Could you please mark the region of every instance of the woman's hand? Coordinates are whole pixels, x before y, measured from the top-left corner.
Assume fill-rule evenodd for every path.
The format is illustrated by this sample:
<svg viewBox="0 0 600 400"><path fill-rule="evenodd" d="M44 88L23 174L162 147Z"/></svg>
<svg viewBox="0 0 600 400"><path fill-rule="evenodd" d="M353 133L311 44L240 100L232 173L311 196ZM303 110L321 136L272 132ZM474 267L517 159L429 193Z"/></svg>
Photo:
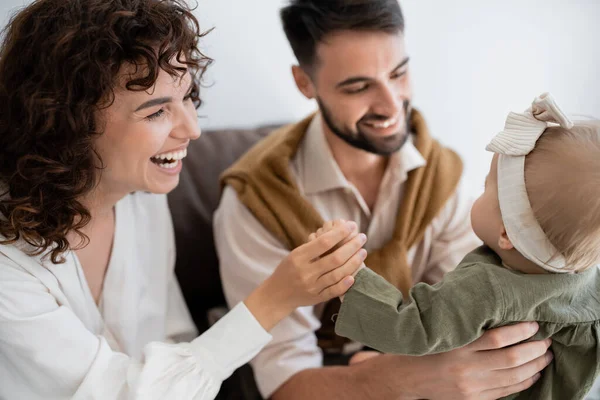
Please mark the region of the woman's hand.
<svg viewBox="0 0 600 400"><path fill-rule="evenodd" d="M309 236L309 240L314 240L319 237L335 228L341 224L348 223L344 220L336 220L334 221L327 221L322 228L320 228L314 233ZM353 278L357 274L360 269L367 267L362 263L355 271L353 274ZM344 294L339 296L341 302L345 301L344 300ZM345 240L348 241L353 236L351 235ZM344 243L343 242L337 245L340 246ZM332 252L335 248L331 250Z"/></svg>
<svg viewBox="0 0 600 400"><path fill-rule="evenodd" d="M298 247L287 256L279 265L272 275L246 299L245 304L265 330L269 330L277 323L298 307L314 305L342 295L351 287L354 281L353 275L362 264L367 254L362 247L366 242L366 235L357 233L357 225L353 222L337 221L327 225L327 232L321 231L318 238L313 233L308 243Z"/></svg>
<svg viewBox="0 0 600 400"><path fill-rule="evenodd" d="M283 286L287 286L289 304L294 309L301 306L308 306L327 301L344 293L351 287L354 281L352 276L366 258L367 253L362 247L366 242L366 236L358 233L356 223L341 220L334 223L326 222L327 232L320 232L318 239L315 234L311 234L308 243L295 249L279 266L271 278Z"/></svg>

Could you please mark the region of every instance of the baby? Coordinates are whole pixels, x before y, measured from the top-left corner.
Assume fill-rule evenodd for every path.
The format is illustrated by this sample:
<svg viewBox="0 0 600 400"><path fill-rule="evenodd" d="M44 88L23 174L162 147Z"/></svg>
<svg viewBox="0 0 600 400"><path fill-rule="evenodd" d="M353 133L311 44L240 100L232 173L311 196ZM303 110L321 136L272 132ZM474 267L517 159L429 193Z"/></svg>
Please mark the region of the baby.
<svg viewBox="0 0 600 400"><path fill-rule="evenodd" d="M544 94L534 100L532 107L522 114L509 113L504 131L498 134L486 148L494 154L483 195L474 204L471 215L473 229L485 245L468 254L454 271L447 274L443 281L433 286L422 283L415 285L405 300L400 291L366 267L357 272L355 285L346 293L336 324L336 333L383 352L416 355L444 352L472 343L488 329L524 321L538 321L540 328L534 339L552 338L553 362L543 371L540 379L528 390L506 398L571 400L584 398L598 374L600 365L600 235L600 121L574 122L561 111L550 94Z"/></svg>

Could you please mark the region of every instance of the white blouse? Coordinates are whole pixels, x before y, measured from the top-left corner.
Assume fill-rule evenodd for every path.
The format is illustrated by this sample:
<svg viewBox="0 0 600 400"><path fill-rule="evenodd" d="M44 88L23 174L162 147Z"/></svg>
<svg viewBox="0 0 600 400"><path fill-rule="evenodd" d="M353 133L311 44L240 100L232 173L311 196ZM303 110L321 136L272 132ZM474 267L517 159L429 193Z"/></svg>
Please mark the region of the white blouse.
<svg viewBox="0 0 600 400"><path fill-rule="evenodd" d="M75 253L66 253L66 263L54 265L48 259L24 254L24 244L10 246L0 245L0 399L214 399L222 382L237 368L250 360L271 338L241 302L207 332L194 339L197 334L186 307L174 274L175 249L173 227L165 196L137 193L122 199L116 206L116 226L112 252L104 283L100 307L96 306ZM174 343L193 340L188 343Z"/></svg>

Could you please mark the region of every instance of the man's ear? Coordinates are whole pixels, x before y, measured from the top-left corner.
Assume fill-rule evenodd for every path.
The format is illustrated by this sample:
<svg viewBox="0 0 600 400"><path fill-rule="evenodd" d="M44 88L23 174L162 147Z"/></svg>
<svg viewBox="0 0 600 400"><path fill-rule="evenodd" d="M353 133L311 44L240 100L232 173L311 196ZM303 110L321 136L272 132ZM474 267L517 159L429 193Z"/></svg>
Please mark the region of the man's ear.
<svg viewBox="0 0 600 400"><path fill-rule="evenodd" d="M296 66L292 66L292 73L297 87L302 94L308 99L313 99L316 95L316 91L311 78L300 66L294 65Z"/></svg>
<svg viewBox="0 0 600 400"><path fill-rule="evenodd" d="M498 245L500 249L505 250L510 250L514 249L514 247L511 241L508 236L505 228L503 224L502 226L500 236L498 240Z"/></svg>

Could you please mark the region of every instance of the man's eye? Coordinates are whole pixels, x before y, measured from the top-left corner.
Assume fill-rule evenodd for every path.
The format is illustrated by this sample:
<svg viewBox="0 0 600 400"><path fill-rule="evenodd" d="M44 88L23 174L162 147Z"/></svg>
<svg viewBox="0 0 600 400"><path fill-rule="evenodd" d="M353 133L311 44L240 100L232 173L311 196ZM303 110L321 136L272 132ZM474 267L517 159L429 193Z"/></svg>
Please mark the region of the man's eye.
<svg viewBox="0 0 600 400"><path fill-rule="evenodd" d="M359 93L364 91L368 89L369 87L368 83L360 86L351 88L346 90L346 93L351 94Z"/></svg>
<svg viewBox="0 0 600 400"><path fill-rule="evenodd" d="M397 79L405 75L406 73L406 71L401 71L396 73L391 76L391 79Z"/></svg>

